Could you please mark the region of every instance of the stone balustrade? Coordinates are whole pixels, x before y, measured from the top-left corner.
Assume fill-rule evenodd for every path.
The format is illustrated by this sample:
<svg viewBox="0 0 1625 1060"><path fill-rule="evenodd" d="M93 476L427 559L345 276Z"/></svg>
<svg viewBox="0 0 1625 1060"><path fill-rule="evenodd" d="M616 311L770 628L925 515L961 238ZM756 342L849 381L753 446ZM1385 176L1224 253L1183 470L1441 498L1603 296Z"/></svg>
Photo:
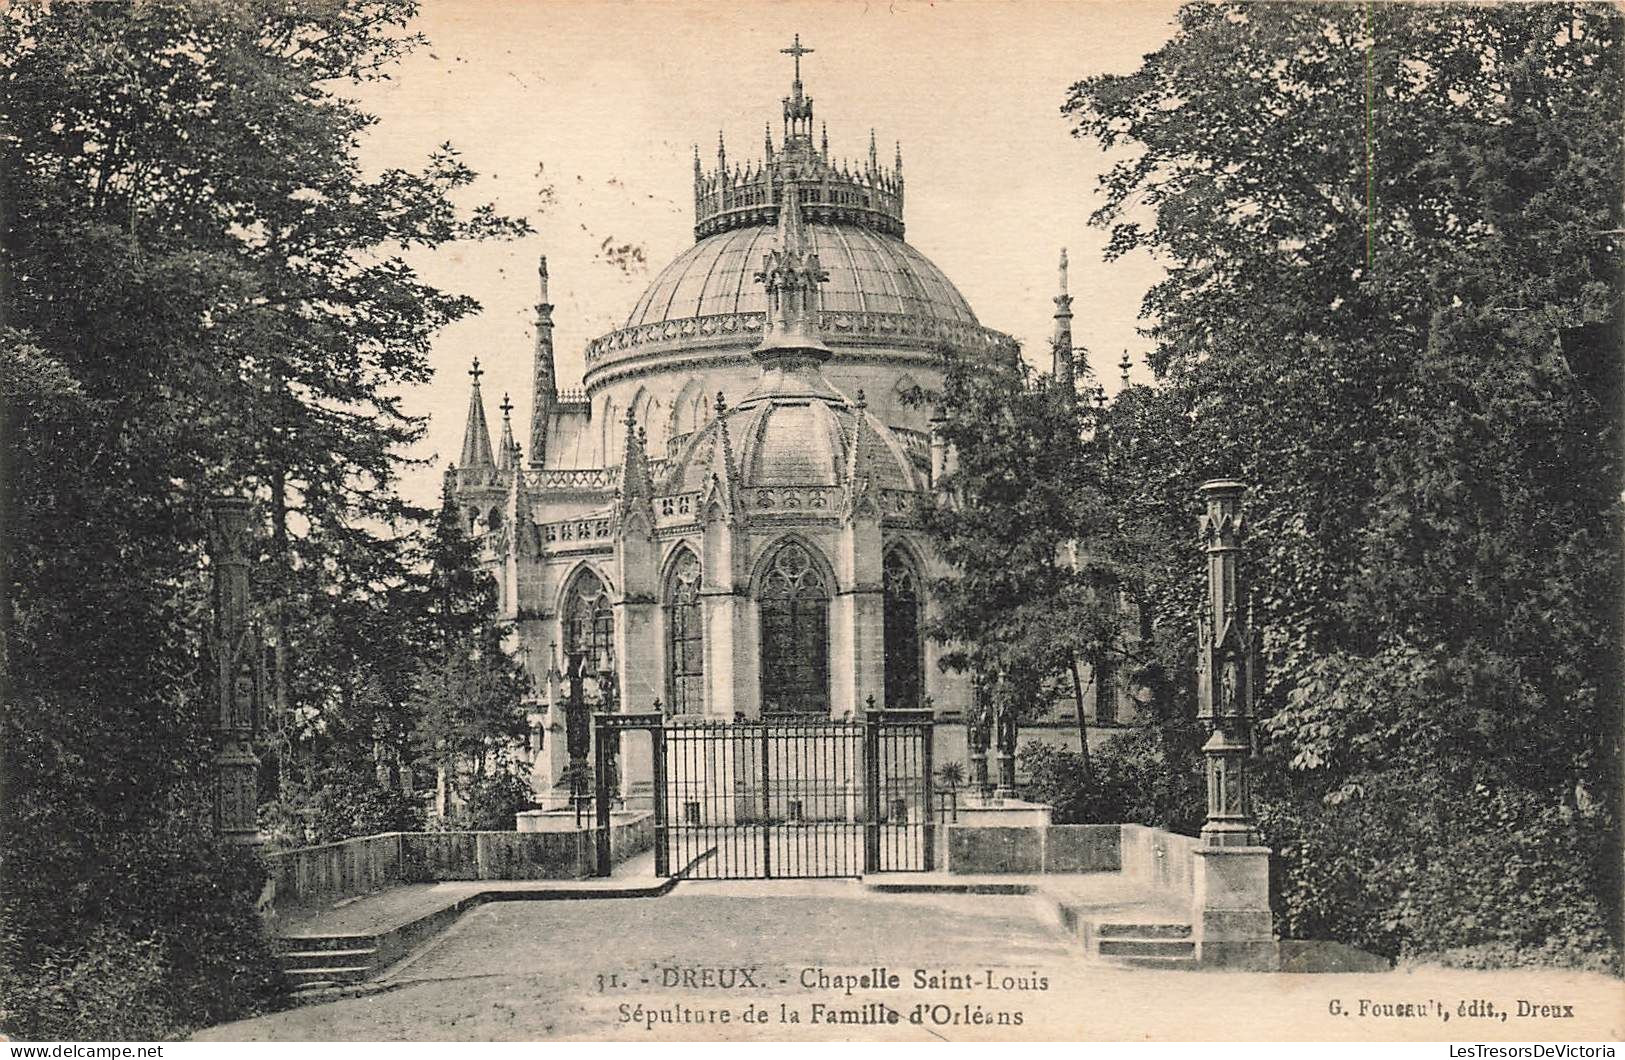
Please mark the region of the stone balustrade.
<svg viewBox="0 0 1625 1060"><path fill-rule="evenodd" d="M838 344L844 341L881 343L930 348L943 345L974 353L990 353L1007 348L1012 340L1001 332L972 323L910 314L829 310L819 313L819 327L826 340ZM737 312L642 324L613 331L588 343L584 356L589 369L615 359L617 354L652 347L708 340L725 340L737 336L753 341L761 335L765 320L761 312Z"/></svg>

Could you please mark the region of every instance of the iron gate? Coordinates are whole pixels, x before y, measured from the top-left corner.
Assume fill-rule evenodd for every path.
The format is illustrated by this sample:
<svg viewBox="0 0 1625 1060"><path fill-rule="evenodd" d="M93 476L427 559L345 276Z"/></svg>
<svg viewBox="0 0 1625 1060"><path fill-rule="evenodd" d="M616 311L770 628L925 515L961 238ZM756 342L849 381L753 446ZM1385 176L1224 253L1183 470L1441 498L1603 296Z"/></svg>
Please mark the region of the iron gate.
<svg viewBox="0 0 1625 1060"><path fill-rule="evenodd" d="M884 871L926 871L934 865L935 824L932 812L932 712L924 710L870 712L863 720L779 719L734 722L674 720L654 715L602 715L598 716L599 777L612 777L617 734L639 728L649 732L653 786L656 873L698 879L849 877ZM599 786L599 874L609 873L607 783Z"/></svg>

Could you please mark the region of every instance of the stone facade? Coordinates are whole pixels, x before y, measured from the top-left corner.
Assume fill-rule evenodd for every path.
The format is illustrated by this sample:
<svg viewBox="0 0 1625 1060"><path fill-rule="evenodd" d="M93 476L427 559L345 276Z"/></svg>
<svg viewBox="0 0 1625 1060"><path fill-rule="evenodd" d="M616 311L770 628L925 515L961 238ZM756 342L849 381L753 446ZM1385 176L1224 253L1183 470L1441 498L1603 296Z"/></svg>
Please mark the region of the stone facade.
<svg viewBox="0 0 1625 1060"><path fill-rule="evenodd" d="M938 668L939 647L921 634L933 606L925 587L944 570L919 525L918 506L931 502L949 457L932 433L931 411L904 400L911 389L939 385L942 347L977 356L1012 356L1013 341L983 326L945 275L903 240L901 150L890 169L880 167L872 139L867 163L838 163L812 136L812 100L802 91L799 57L778 145L769 134L762 161L730 166L721 143L714 170L695 162L696 245L657 275L622 327L588 344L583 390L557 389L546 261L541 262L530 452L521 454L504 399L500 443L491 447L476 370L461 464L447 471L449 492L500 585L502 606L536 686L533 782L545 805L560 805L571 754L566 708L575 686L591 710L665 711L675 717L726 720L774 715L850 717L867 707L933 707L945 723L959 719L971 701L969 680ZM961 725L939 725L939 761L967 761ZM628 740L620 781L634 796L648 772ZM1062 711L1044 736L1076 745L1076 715ZM1129 722L1134 703L1113 686L1107 715Z"/></svg>

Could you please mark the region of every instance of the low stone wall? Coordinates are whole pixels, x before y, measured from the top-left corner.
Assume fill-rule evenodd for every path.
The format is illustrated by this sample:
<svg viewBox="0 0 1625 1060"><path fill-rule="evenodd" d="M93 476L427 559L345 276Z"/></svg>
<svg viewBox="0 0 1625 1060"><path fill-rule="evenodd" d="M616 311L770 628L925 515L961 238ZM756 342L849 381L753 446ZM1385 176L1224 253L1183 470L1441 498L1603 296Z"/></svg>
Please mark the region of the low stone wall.
<svg viewBox="0 0 1625 1060"><path fill-rule="evenodd" d="M1189 901L1195 896L1194 870L1195 852L1202 845L1198 838L1180 835L1142 825L1126 824L1120 827L1121 870L1125 876L1144 881L1147 886L1176 901Z"/></svg>
<svg viewBox="0 0 1625 1060"><path fill-rule="evenodd" d="M1115 872L1121 870L1121 843L1119 827L1114 825L1051 825L1045 831L1043 871L1049 873Z"/></svg>
<svg viewBox="0 0 1625 1060"><path fill-rule="evenodd" d="M589 827L577 832L468 832L388 833L266 855L275 885L275 904L283 908L369 893L393 884L469 880L516 880L585 878L595 872L597 828ZM616 864L653 846L653 822L651 814L621 815L610 827L611 861Z"/></svg>
<svg viewBox="0 0 1625 1060"><path fill-rule="evenodd" d="M1107 872L1118 871L1121 866L1119 825L1055 825L1022 827L951 824L946 826L947 871L954 874L1022 874Z"/></svg>
<svg viewBox="0 0 1625 1060"><path fill-rule="evenodd" d="M403 833L386 833L269 854L266 858L274 888L274 903L284 907L328 897L337 898L374 891L402 880L402 857Z"/></svg>

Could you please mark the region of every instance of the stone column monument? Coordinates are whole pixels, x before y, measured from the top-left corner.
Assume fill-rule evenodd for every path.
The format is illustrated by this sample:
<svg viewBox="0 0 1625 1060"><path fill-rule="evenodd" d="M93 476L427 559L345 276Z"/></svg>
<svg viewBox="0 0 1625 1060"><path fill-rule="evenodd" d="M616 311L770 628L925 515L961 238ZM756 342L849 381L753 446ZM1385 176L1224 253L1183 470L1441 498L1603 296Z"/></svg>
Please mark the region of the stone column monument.
<svg viewBox="0 0 1625 1060"><path fill-rule="evenodd" d="M998 777L996 795L1001 798L1013 798L1016 794L1015 758L1018 733L1017 716L1017 704L1012 700L1009 686L1001 687L994 714L994 733L997 752Z"/></svg>
<svg viewBox="0 0 1625 1060"><path fill-rule="evenodd" d="M1198 522L1199 536L1207 558L1208 599L1198 623L1198 715L1213 731L1203 748L1207 780L1207 814L1195 860L1195 900L1199 916L1199 958L1202 964L1260 969L1273 967L1276 959L1268 890L1270 851L1259 844L1250 799L1246 762L1251 752L1256 651L1242 567L1244 523L1239 504L1246 487L1239 481L1223 479L1205 482L1198 491L1206 507Z"/></svg>
<svg viewBox="0 0 1625 1060"><path fill-rule="evenodd" d="M248 616L248 551L251 538L248 500L225 495L210 502L209 552L213 574L213 639L218 713L214 819L217 833L232 843L258 845L257 760L251 742L257 716L259 679L256 643Z"/></svg>
<svg viewBox="0 0 1625 1060"><path fill-rule="evenodd" d="M973 698L965 718L967 737L967 752L971 769L970 786L979 798L988 796L992 792L988 764L988 754L992 733L992 715L987 703L986 694L981 682L977 680L973 687Z"/></svg>

